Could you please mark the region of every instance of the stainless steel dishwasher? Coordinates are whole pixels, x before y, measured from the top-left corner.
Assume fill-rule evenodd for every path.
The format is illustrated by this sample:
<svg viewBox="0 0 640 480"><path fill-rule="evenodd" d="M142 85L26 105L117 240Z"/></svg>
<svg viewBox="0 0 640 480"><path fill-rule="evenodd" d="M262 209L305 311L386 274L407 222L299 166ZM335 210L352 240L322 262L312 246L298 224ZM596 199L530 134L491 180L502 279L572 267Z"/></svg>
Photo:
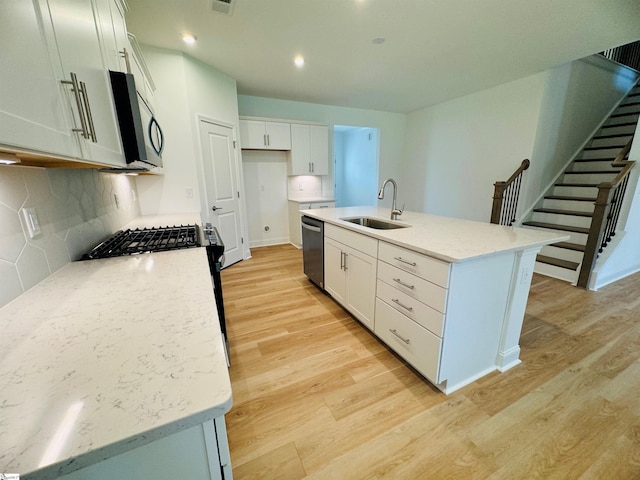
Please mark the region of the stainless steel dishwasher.
<svg viewBox="0 0 640 480"><path fill-rule="evenodd" d="M303 256L304 272L311 281L319 287L324 290L324 222L307 216L302 216L301 220L302 232Z"/></svg>

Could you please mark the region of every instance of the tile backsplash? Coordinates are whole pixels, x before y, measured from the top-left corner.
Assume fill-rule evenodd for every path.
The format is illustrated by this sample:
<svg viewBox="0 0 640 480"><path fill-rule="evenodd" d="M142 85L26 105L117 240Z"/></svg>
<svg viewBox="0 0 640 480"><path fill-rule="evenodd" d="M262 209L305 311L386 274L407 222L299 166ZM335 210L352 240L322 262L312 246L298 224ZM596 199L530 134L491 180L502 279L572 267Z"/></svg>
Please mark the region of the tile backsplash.
<svg viewBox="0 0 640 480"><path fill-rule="evenodd" d="M48 169L13 166L0 166L0 308L69 262L77 260L87 251L139 215L140 211L135 182L131 176L102 173L92 169ZM31 239L22 209L34 207L42 233Z"/></svg>

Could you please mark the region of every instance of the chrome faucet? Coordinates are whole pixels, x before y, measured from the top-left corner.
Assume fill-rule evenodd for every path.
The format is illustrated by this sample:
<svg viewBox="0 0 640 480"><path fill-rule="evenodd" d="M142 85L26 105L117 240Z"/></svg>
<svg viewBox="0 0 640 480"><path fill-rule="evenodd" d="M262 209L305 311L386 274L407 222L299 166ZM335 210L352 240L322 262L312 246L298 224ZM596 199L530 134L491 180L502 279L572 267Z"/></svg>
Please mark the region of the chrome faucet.
<svg viewBox="0 0 640 480"><path fill-rule="evenodd" d="M378 193L378 199L384 199L384 191L387 184L391 183L393 187L393 197L391 211L391 217L390 215L391 220L397 220L397 217L403 213L403 209L398 209L396 205L397 197L397 184L393 178L387 178L382 185Z"/></svg>

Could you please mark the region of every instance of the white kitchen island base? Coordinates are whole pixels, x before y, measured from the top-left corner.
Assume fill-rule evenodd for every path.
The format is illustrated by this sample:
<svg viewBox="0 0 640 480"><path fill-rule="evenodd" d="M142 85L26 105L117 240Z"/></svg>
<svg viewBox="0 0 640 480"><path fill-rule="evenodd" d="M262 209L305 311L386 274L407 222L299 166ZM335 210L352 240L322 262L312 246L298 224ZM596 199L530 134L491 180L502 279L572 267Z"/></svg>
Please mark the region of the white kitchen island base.
<svg viewBox="0 0 640 480"><path fill-rule="evenodd" d="M116 479L139 480L174 480L179 479L202 480L232 480L231 467L224 417L219 417L204 423L162 438L158 440L61 477L60 480L111 480Z"/></svg>

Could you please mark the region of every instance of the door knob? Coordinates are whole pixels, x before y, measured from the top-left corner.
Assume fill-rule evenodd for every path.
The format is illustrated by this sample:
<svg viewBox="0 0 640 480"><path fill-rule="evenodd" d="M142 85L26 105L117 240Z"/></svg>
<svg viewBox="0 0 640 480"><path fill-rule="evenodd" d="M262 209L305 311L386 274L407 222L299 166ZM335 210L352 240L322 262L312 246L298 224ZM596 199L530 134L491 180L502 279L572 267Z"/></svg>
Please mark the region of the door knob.
<svg viewBox="0 0 640 480"><path fill-rule="evenodd" d="M218 207L214 205L213 207L212 205L212 211L214 211L222 209L222 207Z"/></svg>

